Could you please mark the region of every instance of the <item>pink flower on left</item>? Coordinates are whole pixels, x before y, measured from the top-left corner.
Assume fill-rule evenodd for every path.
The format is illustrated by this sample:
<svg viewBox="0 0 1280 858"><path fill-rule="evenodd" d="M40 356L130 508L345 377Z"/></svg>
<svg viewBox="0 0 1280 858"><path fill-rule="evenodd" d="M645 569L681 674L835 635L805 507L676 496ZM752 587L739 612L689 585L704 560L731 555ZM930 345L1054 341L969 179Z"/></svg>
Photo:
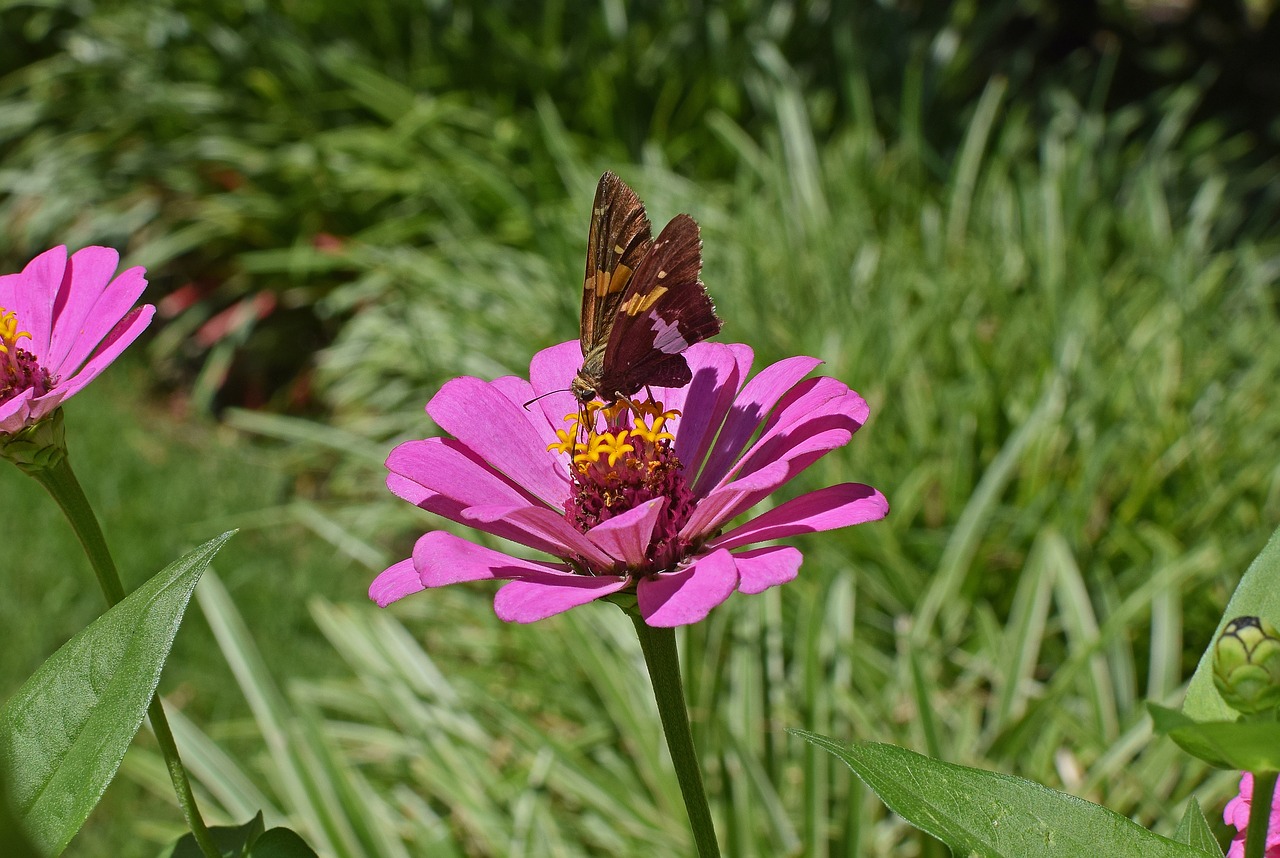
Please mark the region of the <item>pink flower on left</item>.
<svg viewBox="0 0 1280 858"><path fill-rule="evenodd" d="M65 245L44 252L28 263L21 273L0 276L0 433L14 433L42 420L101 373L148 325L156 309L151 305L135 306L147 284L144 268L134 267L116 275L120 255L113 249L97 246L85 248L68 257Z"/></svg>

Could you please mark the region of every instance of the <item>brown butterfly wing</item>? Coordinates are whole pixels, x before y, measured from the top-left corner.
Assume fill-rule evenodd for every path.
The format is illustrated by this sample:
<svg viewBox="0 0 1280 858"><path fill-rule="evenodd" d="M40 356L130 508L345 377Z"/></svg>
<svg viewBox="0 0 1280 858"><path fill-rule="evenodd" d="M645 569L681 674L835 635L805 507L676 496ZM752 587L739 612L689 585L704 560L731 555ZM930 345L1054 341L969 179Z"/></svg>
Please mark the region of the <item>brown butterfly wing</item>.
<svg viewBox="0 0 1280 858"><path fill-rule="evenodd" d="M611 172L604 172L598 184L591 217L582 303L580 338L587 371L597 376L611 328L634 273L652 246L651 227L642 202L620 178Z"/></svg>
<svg viewBox="0 0 1280 858"><path fill-rule="evenodd" d="M681 214L668 223L636 270L617 309L604 353L599 392L607 397L632 395L645 385L680 387L692 380L690 370L682 353L691 345L716 335L722 326L705 286L699 279L701 264L701 240L698 226L690 216Z"/></svg>

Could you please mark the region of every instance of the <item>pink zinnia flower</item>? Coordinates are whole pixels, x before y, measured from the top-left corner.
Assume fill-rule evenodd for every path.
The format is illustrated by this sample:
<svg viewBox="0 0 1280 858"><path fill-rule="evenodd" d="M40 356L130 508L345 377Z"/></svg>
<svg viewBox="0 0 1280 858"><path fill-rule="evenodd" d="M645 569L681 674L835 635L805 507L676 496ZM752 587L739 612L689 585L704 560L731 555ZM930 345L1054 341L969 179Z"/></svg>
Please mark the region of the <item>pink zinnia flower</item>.
<svg viewBox="0 0 1280 858"><path fill-rule="evenodd" d="M144 330L155 311L153 306L134 307L146 284L142 267L132 268L113 278L118 262L117 251L104 247L86 247L68 258L65 246L58 246L34 258L21 273L0 276L0 433L14 433L43 419L102 372Z"/></svg>
<svg viewBox="0 0 1280 858"><path fill-rule="evenodd" d="M1241 778L1239 795L1229 801L1224 810L1224 821L1238 830L1228 850L1226 858L1244 858L1245 837L1251 810L1254 779L1250 772L1244 772ZM1278 790L1271 809L1271 815L1267 832L1265 858L1280 858L1280 797Z"/></svg>
<svg viewBox="0 0 1280 858"><path fill-rule="evenodd" d="M803 557L790 546L746 547L756 543L880 519L888 513L887 500L873 488L853 482L831 486L795 498L727 531L724 527L830 451L846 444L870 413L863 398L833 378L804 379L821 361L804 356L776 362L747 382L753 354L745 344L698 343L686 351L694 381L680 389L653 388L654 403L622 403L610 409L590 408L588 423L605 428L583 436L569 386L583 360L577 340L538 352L531 364L529 381L511 376L488 382L466 376L449 381L427 404L427 413L452 436L401 443L388 457L388 486L395 494L431 512L559 558L560 563L529 560L486 548L442 531L428 532L417 541L412 556L378 575L369 596L382 606L428 587L487 579L508 580L495 596L495 613L505 621L532 622L622 591L633 592L641 615L651 627L697 623L735 590L753 594L794 579Z"/></svg>

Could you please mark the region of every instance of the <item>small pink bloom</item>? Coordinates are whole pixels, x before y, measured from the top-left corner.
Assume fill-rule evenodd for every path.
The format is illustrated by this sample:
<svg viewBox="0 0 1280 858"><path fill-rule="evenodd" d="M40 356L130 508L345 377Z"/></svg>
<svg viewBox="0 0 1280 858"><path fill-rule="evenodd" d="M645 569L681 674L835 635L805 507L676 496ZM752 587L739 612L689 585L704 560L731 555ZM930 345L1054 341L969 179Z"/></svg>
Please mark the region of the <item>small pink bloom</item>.
<svg viewBox="0 0 1280 858"><path fill-rule="evenodd" d="M518 558L437 530L420 537L411 556L378 575L369 594L381 607L425 588L467 581L508 580L495 597L495 612L505 621L532 622L621 591L634 592L641 614L652 627L697 623L735 590L753 594L794 579L803 558L796 548L774 545L749 549L752 544L877 520L889 512L886 498L869 486L848 482L801 495L735 527L725 527L831 450L846 445L870 413L863 398L831 377L804 379L821 361L798 356L775 363L747 381L754 354L742 344L699 343L685 351L694 379L684 389L653 388L657 408L641 402L634 411L612 412L605 432L592 432L585 453L574 419L579 407L568 388L582 362L577 340L538 352L531 364L529 381L510 376L489 382L465 376L446 383L427 406L427 412L451 437L404 442L388 456L388 488L427 511L559 558L557 562Z"/></svg>
<svg viewBox="0 0 1280 858"><path fill-rule="evenodd" d="M1228 802L1224 810L1224 821L1238 830L1227 852L1226 858L1244 858L1245 837L1251 811L1253 788L1253 775L1245 771L1241 778L1239 794ZM1265 858L1280 858L1280 790L1273 797L1270 819L1267 832Z"/></svg>
<svg viewBox="0 0 1280 858"><path fill-rule="evenodd" d="M36 257L18 274L0 276L0 433L14 433L43 419L102 372L146 327L155 311L152 305L134 306L146 285L143 268L135 267L115 276L118 252L106 247L86 247L68 258L65 246L58 246Z"/></svg>

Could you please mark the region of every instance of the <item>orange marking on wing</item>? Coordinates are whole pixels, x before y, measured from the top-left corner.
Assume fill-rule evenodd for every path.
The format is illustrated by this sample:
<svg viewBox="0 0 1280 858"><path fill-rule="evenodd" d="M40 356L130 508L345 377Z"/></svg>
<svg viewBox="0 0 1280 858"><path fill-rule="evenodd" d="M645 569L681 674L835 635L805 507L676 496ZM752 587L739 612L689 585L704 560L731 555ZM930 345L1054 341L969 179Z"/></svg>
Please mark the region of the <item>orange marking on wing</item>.
<svg viewBox="0 0 1280 858"><path fill-rule="evenodd" d="M657 286L645 295L635 294L623 304L621 309L629 315L634 316L649 310L668 289L663 286Z"/></svg>

